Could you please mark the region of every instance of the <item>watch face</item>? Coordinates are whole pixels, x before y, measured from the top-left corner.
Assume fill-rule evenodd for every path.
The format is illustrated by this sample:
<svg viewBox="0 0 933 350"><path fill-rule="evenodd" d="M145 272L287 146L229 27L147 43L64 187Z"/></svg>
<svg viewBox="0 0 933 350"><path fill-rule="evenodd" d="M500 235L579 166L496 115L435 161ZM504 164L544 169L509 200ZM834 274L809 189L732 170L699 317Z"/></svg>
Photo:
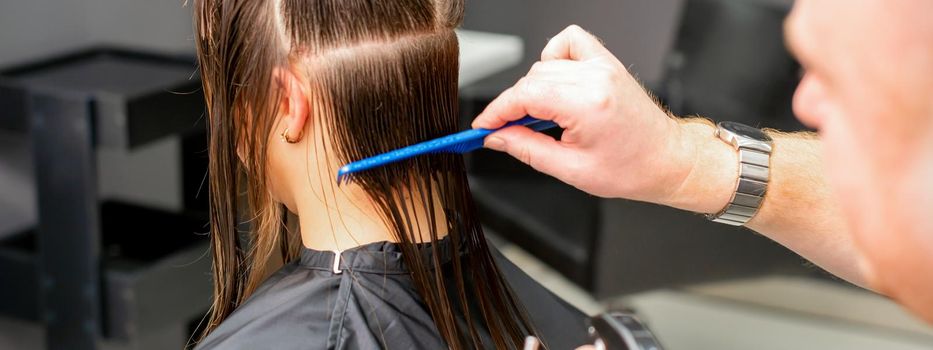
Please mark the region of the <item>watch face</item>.
<svg viewBox="0 0 933 350"><path fill-rule="evenodd" d="M736 122L725 121L720 123L720 126L739 135L763 142L768 142L772 141L771 137L766 134L759 129L755 128Z"/></svg>

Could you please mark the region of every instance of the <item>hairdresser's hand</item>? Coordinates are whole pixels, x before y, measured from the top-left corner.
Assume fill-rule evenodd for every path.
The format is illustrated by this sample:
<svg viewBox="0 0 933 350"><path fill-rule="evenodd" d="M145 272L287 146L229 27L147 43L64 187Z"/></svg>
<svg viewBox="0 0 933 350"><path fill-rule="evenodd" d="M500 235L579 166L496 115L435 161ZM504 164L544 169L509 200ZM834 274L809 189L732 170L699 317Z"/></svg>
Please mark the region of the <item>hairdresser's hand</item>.
<svg viewBox="0 0 933 350"><path fill-rule="evenodd" d="M486 140L485 147L508 153L536 169L592 194L605 197L619 197L665 204L690 210L711 212L717 210L683 203L679 189L690 174L696 157L696 147L689 134L698 127L685 127L689 123L679 122L662 110L629 73L623 64L606 49L597 38L577 26L570 26L549 41L542 53L541 61L535 63L527 75L493 101L473 122L474 128L494 128L527 115L554 121L565 129L560 141L522 127L511 127L490 135ZM712 128L705 124L702 137L713 141Z"/></svg>

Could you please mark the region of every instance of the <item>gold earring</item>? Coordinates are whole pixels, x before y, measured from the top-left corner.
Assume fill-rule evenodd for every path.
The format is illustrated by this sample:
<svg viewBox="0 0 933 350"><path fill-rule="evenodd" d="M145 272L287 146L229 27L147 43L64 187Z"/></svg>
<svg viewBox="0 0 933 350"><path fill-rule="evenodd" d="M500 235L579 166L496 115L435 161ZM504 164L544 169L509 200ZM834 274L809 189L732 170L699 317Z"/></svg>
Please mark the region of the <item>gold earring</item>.
<svg viewBox="0 0 933 350"><path fill-rule="evenodd" d="M289 129L286 127L280 136L281 136L281 140L287 143L292 144L293 144L299 141L301 137L300 133L297 140L295 140L289 139L288 134Z"/></svg>

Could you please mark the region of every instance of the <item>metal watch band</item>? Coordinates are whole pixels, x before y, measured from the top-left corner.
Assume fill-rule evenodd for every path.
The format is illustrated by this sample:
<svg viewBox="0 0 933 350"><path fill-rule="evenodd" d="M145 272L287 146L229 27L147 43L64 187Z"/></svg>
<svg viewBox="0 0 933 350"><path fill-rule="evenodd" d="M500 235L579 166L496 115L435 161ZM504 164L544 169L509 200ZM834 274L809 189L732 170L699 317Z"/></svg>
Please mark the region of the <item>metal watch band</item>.
<svg viewBox="0 0 933 350"><path fill-rule="evenodd" d="M717 136L737 149L739 164L739 175L733 195L729 203L717 214L707 216L711 220L717 222L735 226L742 226L757 214L767 190L770 176L771 139L761 131L738 123L730 122L721 122L717 131Z"/></svg>

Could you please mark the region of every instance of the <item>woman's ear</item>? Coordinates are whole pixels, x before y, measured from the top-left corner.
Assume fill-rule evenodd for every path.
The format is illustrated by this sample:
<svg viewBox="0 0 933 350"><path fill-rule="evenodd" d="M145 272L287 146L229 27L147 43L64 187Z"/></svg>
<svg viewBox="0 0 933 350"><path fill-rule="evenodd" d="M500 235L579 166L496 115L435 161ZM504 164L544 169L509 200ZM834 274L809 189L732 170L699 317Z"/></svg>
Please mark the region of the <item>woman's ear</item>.
<svg viewBox="0 0 933 350"><path fill-rule="evenodd" d="M274 79L281 93L279 104L279 129L275 131L281 135L281 139L288 143L295 143L300 142L303 137L303 132L310 116L310 111L308 94L305 88L307 85L294 73L288 69L279 67L273 70Z"/></svg>

